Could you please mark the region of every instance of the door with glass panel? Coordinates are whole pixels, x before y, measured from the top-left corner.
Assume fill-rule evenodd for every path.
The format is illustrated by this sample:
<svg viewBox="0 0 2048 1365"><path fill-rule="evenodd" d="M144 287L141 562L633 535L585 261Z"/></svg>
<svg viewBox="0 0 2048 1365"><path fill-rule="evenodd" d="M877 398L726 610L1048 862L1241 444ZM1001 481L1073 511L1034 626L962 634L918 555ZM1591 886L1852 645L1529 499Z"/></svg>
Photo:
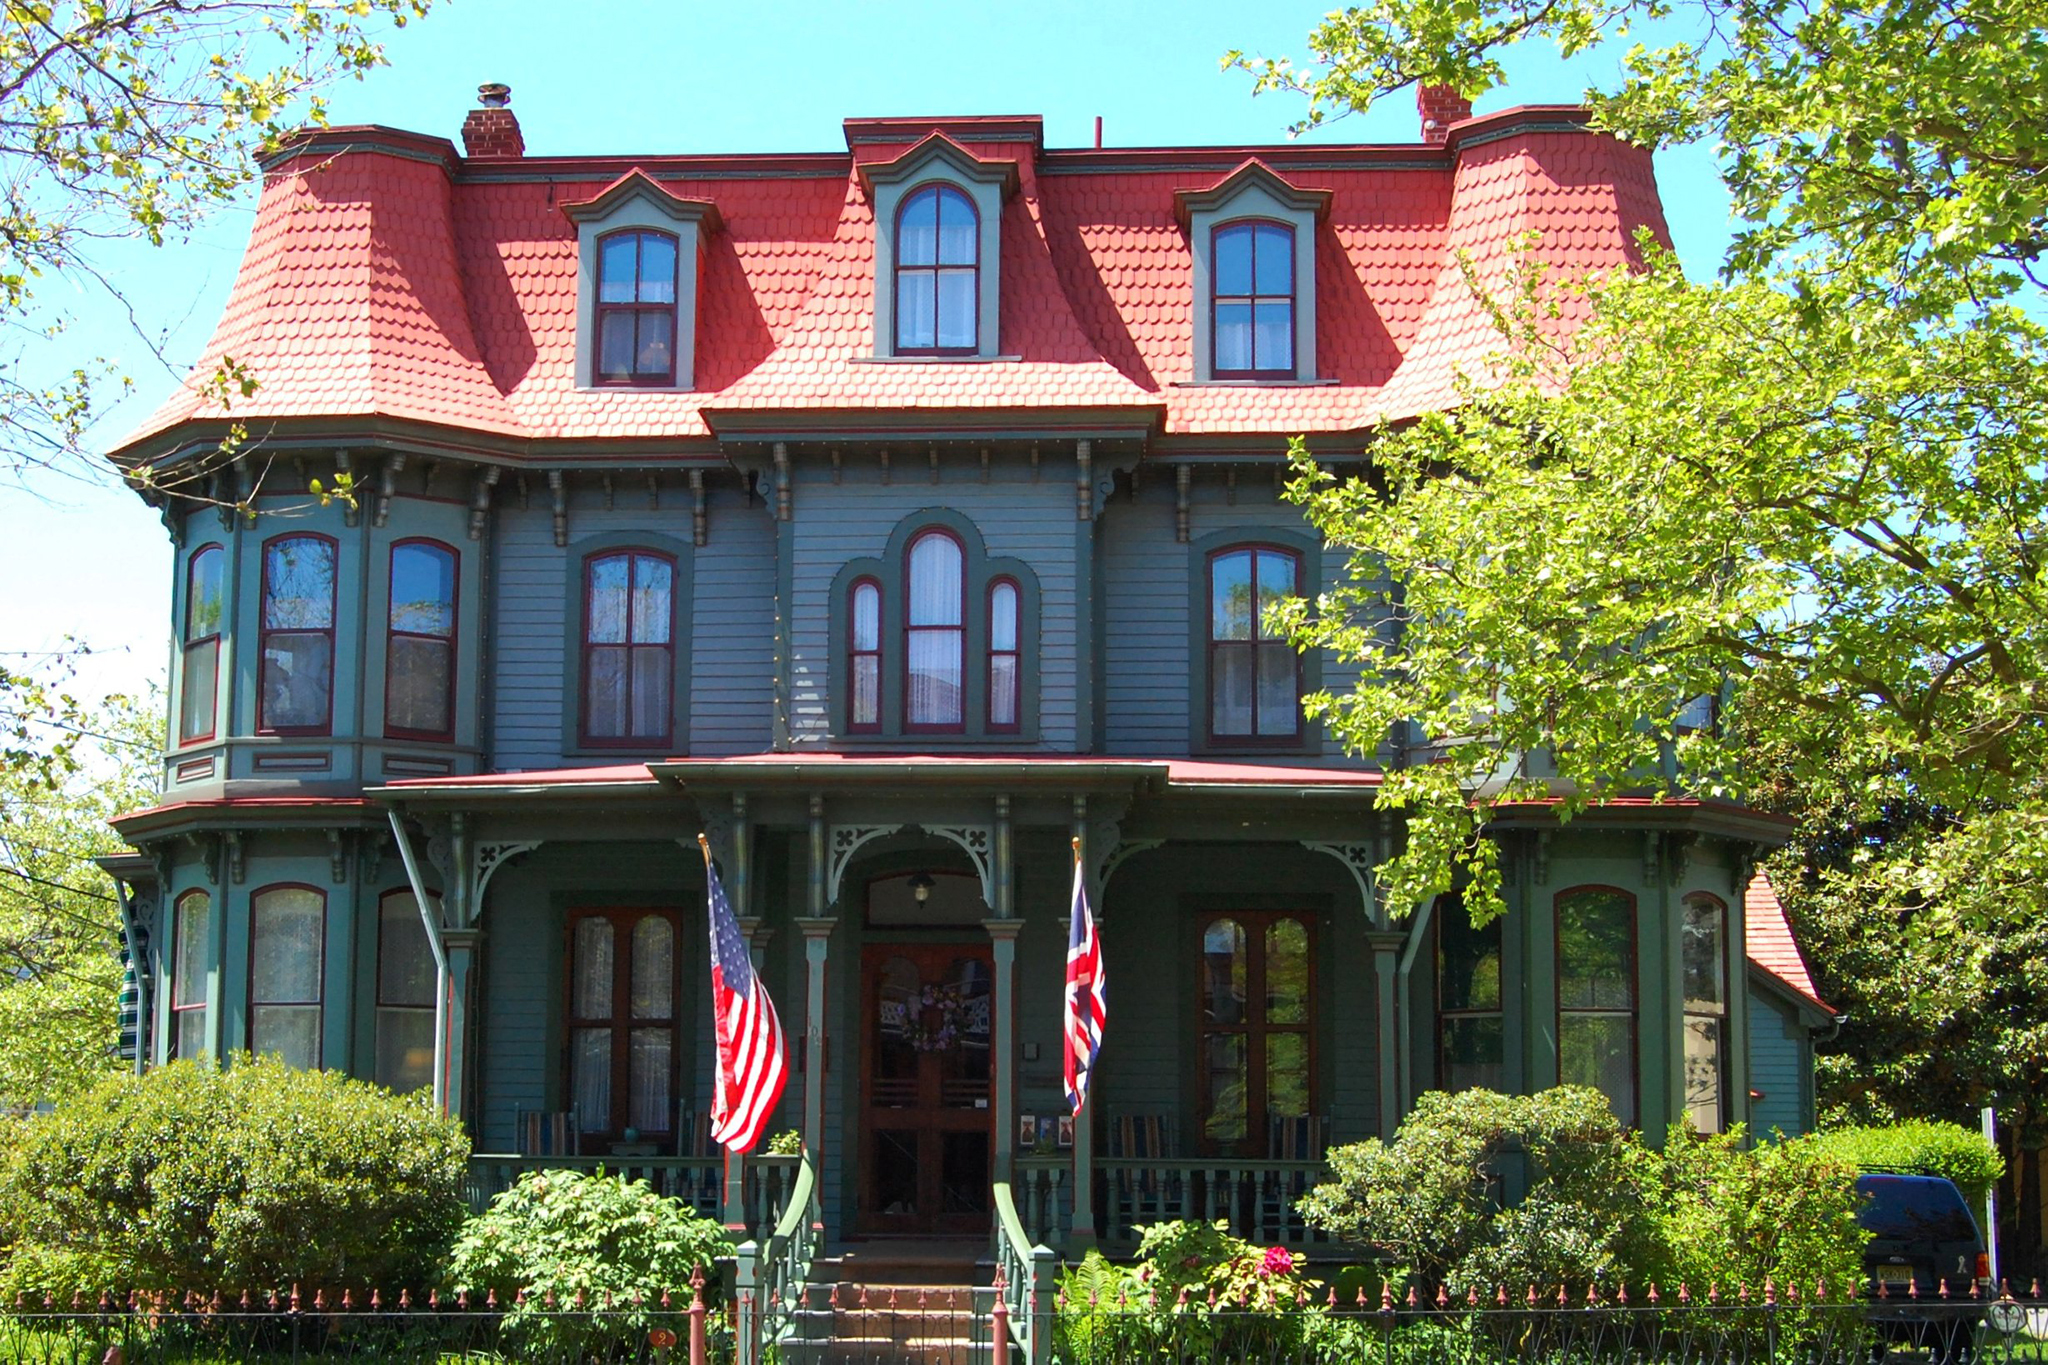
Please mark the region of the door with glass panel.
<svg viewBox="0 0 2048 1365"><path fill-rule="evenodd" d="M863 952L863 1091L859 1227L865 1233L986 1234L990 1212L992 1157L991 948L983 945L868 945Z"/></svg>
<svg viewBox="0 0 2048 1365"><path fill-rule="evenodd" d="M663 910L607 909L574 912L569 921L566 1094L584 1154L607 1154L615 1146L670 1143L675 1132L679 974L676 914Z"/></svg>
<svg viewBox="0 0 2048 1365"><path fill-rule="evenodd" d="M1256 1158L1267 1156L1280 1121L1315 1115L1313 917L1301 912L1232 912L1209 915L1199 920L1200 964L1197 991L1201 1035L1196 1060L1200 1148L1204 1153Z"/></svg>

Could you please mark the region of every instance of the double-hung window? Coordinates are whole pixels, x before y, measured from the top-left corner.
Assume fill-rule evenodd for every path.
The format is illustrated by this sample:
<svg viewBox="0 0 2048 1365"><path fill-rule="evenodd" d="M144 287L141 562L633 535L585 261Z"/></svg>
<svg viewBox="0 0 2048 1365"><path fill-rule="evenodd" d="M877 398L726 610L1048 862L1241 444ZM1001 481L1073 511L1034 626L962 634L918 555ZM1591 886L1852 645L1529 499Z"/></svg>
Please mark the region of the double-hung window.
<svg viewBox="0 0 2048 1365"><path fill-rule="evenodd" d="M1295 743L1301 737L1300 660L1293 646L1272 627L1270 609L1300 591L1300 557L1289 551L1267 547L1237 547L1216 552L1209 558L1209 659L1210 739L1227 743Z"/></svg>
<svg viewBox="0 0 2048 1365"><path fill-rule="evenodd" d="M172 957L170 1054L172 1058L196 1059L207 1051L207 968L210 956L211 897L203 890L191 890L175 901L174 942Z"/></svg>
<svg viewBox="0 0 2048 1365"><path fill-rule="evenodd" d="M224 606L223 575L225 556L220 544L207 544L193 553L188 565L184 639L180 673L179 743L191 743L213 739L217 728L219 644Z"/></svg>
<svg viewBox="0 0 2048 1365"><path fill-rule="evenodd" d="M881 633L882 592L879 584L874 578L861 578L851 586L849 597L848 632L848 676L849 688L848 731L866 734L879 730L881 722L881 692L882 670Z"/></svg>
<svg viewBox="0 0 2048 1365"><path fill-rule="evenodd" d="M1220 379L1266 379L1295 377L1295 345L1294 230L1278 223L1255 221L1234 223L1215 228L1212 244L1213 376Z"/></svg>
<svg viewBox="0 0 2048 1365"><path fill-rule="evenodd" d="M1434 910L1437 936L1438 1082L1449 1093L1476 1088L1505 1090L1505 1054L1501 920L1497 917L1482 928L1473 927L1460 895L1441 897Z"/></svg>
<svg viewBox="0 0 2048 1365"><path fill-rule="evenodd" d="M979 218L972 201L956 187L934 184L911 193L899 211L896 224L894 298L895 354L955 355L974 354L979 341Z"/></svg>
<svg viewBox="0 0 2048 1365"><path fill-rule="evenodd" d="M1684 989L1684 1036L1683 1075L1686 1108L1697 1131L1710 1134L1724 1131L1729 1120L1727 1069L1727 910L1715 897L1697 893L1687 896L1683 905L1681 960Z"/></svg>
<svg viewBox="0 0 2048 1365"><path fill-rule="evenodd" d="M453 738L457 564L456 552L436 541L408 540L393 545L390 565L385 698L386 736L445 740Z"/></svg>
<svg viewBox="0 0 2048 1365"><path fill-rule="evenodd" d="M649 231L621 231L604 236L599 242L595 329L597 341L594 381L601 385L666 387L676 382L677 277L678 257L677 237L669 233Z"/></svg>
<svg viewBox="0 0 2048 1365"><path fill-rule="evenodd" d="M625 551L594 556L586 561L582 669L582 742L599 747L666 746L673 740L675 565L667 556L644 551Z"/></svg>
<svg viewBox="0 0 2048 1365"><path fill-rule="evenodd" d="M330 731L335 651L336 545L332 539L311 533L277 537L264 544L260 654L261 658L258 728L263 733L323 735Z"/></svg>
<svg viewBox="0 0 2048 1365"><path fill-rule="evenodd" d="M649 1140L674 1131L679 980L674 917L667 911L579 911L571 920L568 1090L582 1135L623 1137L628 1129Z"/></svg>
<svg viewBox="0 0 2048 1365"><path fill-rule="evenodd" d="M1637 1122L1635 905L1632 897L1618 890L1594 887L1565 891L1556 898L1556 970L1560 1083L1600 1089L1624 1125Z"/></svg>
<svg viewBox="0 0 2048 1365"><path fill-rule="evenodd" d="M436 971L419 904L408 889L388 893L379 900L375 1032L375 1078L377 1083L401 1094L432 1085Z"/></svg>
<svg viewBox="0 0 2048 1365"><path fill-rule="evenodd" d="M931 731L961 730L965 719L964 688L965 681L964 558L961 543L946 531L926 531L911 542L907 555L907 603L905 633L906 729Z"/></svg>
<svg viewBox="0 0 2048 1365"><path fill-rule="evenodd" d="M1019 641L1020 598L1017 584L1009 578L999 578L989 588L987 728L992 732L1016 732L1020 724L1019 701L1020 666Z"/></svg>
<svg viewBox="0 0 2048 1365"><path fill-rule="evenodd" d="M280 886L258 890L251 898L248 1046L253 1054L275 1053L294 1068L312 1069L321 1063L324 952L326 905L324 894L308 886Z"/></svg>
<svg viewBox="0 0 2048 1365"><path fill-rule="evenodd" d="M1313 1115L1313 966L1311 921L1303 914L1266 912L1228 912L1200 920L1201 963L1198 990L1200 1017L1198 1114L1203 1145L1210 1150L1243 1155L1246 1143L1261 1151L1274 1121Z"/></svg>

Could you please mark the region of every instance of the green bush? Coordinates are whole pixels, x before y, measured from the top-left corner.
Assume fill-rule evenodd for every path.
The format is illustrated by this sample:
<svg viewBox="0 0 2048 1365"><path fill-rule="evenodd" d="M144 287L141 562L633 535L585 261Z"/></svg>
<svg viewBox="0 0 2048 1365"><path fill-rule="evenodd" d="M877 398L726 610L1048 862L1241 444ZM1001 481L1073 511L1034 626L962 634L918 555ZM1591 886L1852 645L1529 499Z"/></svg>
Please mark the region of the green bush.
<svg viewBox="0 0 2048 1365"><path fill-rule="evenodd" d="M463 1227L450 1264L454 1289L476 1295L496 1292L501 1303L515 1303L504 1324L510 1339L537 1355L587 1354L604 1346L642 1338L651 1326L676 1320L658 1310L665 1291L679 1311L689 1305L691 1272L701 1268L707 1275L707 1303L714 1299L713 1263L732 1249L723 1227L678 1201L655 1193L646 1182L574 1171L528 1172ZM593 1310L607 1303L625 1310L608 1315L602 1341L587 1321L550 1316L550 1295L555 1308L567 1310L580 1301Z"/></svg>
<svg viewBox="0 0 2048 1365"><path fill-rule="evenodd" d="M1988 1191L2004 1172L2003 1156L1977 1131L1955 1123L1914 1120L1889 1125L1836 1129L1818 1135L1818 1139L1833 1156L1860 1171L1905 1173L1944 1177L1954 1181L1974 1208L1981 1209Z"/></svg>
<svg viewBox="0 0 2048 1365"><path fill-rule="evenodd" d="M1704 1139L1680 1125L1659 1153L1618 1123L1599 1091L1562 1086L1527 1098L1479 1090L1424 1094L1391 1142L1372 1141L1331 1150L1332 1178L1299 1201L1309 1223L1376 1252L1394 1280L1409 1280L1427 1297L1441 1287L1460 1297L1473 1290L1490 1299L1498 1288L1563 1287L1572 1294L1676 1283L1762 1286L1767 1278L1848 1285L1859 1276L1864 1233L1856 1226L1852 1170L1816 1142L1798 1141L1744 1150L1740 1132ZM1504 1206L1500 1196L1510 1173L1518 1177L1520 1198Z"/></svg>
<svg viewBox="0 0 2048 1365"><path fill-rule="evenodd" d="M288 1287L421 1287L436 1281L462 1217L468 1145L458 1122L437 1117L424 1104L330 1072L292 1070L276 1060L239 1057L226 1070L185 1062L108 1080L25 1126L0 1183L0 1226L12 1246L0 1279L0 1295L138 1288L210 1291Z"/></svg>

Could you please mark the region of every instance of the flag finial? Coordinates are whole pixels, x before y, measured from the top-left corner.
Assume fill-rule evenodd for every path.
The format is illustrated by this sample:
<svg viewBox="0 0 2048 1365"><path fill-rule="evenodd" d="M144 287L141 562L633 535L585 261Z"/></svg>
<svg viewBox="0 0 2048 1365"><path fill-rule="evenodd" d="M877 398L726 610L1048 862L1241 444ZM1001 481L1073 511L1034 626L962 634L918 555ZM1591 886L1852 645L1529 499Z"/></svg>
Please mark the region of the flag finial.
<svg viewBox="0 0 2048 1365"><path fill-rule="evenodd" d="M712 856L707 837L701 830L696 838L708 867L712 863Z"/></svg>
<svg viewBox="0 0 2048 1365"><path fill-rule="evenodd" d="M1074 854L1076 861L1079 862L1082 856L1081 849L1082 841L1078 835L1072 837L1071 841Z"/></svg>

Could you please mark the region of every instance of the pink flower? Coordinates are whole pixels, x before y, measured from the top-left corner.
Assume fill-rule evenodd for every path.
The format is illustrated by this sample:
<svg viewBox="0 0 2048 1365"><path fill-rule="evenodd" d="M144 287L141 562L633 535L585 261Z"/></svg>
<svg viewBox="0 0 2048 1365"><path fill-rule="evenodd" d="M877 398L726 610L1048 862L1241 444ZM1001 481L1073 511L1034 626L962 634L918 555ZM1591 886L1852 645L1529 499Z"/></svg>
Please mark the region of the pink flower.
<svg viewBox="0 0 2048 1365"><path fill-rule="evenodd" d="M1290 1274L1294 1268L1294 1259L1288 1250L1280 1246L1272 1246L1265 1251L1256 1272L1260 1278L1268 1278Z"/></svg>

